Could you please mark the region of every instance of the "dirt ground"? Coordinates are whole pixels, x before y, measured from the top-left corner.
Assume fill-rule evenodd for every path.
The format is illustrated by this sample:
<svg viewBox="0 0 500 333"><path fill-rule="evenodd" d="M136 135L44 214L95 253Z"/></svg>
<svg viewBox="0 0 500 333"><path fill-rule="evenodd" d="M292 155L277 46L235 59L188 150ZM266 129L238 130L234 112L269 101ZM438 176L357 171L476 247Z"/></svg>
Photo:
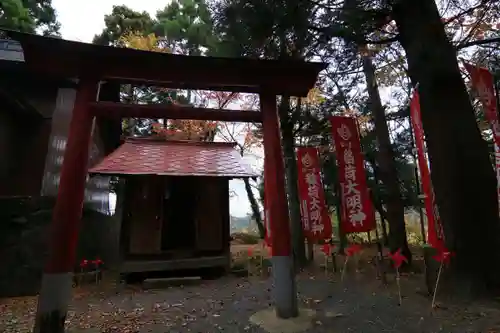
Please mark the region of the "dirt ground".
<svg viewBox="0 0 500 333"><path fill-rule="evenodd" d="M246 277L229 276L195 285L154 290L145 290L131 287L121 288L106 280L100 286L91 285L76 289L67 320L68 332L81 333L117 333L148 332L155 333L198 332L202 333L221 332L265 332L249 322L249 317L256 312L272 305L272 279L257 275ZM400 307L394 274L389 274L387 286L377 279L370 263L360 264L358 273L352 261L343 281L340 281L340 273L325 272L318 264L324 261L322 254L317 253L318 265L298 275L297 280L300 306L317 310L317 317L313 319L313 326L308 332L332 332L339 333L356 332L365 333L396 332L407 333L418 332L427 333L442 332L455 333L480 332L489 333L500 332L500 304L493 301L485 303L451 304L441 303L439 308L432 310L429 297L422 296L423 278L420 274L411 274L401 277L401 284L403 299ZM36 305L36 297L0 299L0 332L29 332L32 326ZM240 261L248 254L247 246L240 246L232 249ZM343 258L339 258L339 268L343 263Z"/></svg>

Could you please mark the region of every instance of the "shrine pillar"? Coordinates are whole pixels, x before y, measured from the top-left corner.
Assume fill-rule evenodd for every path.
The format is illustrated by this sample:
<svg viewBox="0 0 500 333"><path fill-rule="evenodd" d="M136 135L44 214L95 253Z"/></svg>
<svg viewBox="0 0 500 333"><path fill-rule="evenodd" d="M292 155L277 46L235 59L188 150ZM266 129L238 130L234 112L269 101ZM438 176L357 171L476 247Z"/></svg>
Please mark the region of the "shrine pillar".
<svg viewBox="0 0 500 333"><path fill-rule="evenodd" d="M80 78L78 85L64 155L63 165L61 171L57 198L50 227L50 237L48 247L48 255L43 274L34 330L35 333L63 333L68 306L71 299L73 270L75 266L75 256L82 212L89 157L89 148L93 123L93 118L90 114L88 104L97 100L99 81L94 79Z"/></svg>
<svg viewBox="0 0 500 333"><path fill-rule="evenodd" d="M297 296L291 246L291 238L288 207L285 189L285 174L277 106L275 94L261 93L260 100L263 124L263 141L265 158L264 167L264 175L266 203L269 215L272 252L272 268L274 284L273 295L277 317L285 319L298 316Z"/></svg>

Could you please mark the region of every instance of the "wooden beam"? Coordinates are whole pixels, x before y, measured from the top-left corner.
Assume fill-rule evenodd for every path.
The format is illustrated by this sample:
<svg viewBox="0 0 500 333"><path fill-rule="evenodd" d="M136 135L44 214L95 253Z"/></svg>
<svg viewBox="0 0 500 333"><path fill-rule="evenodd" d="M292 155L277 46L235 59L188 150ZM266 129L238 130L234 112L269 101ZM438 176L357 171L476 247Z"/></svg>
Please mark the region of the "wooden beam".
<svg viewBox="0 0 500 333"><path fill-rule="evenodd" d="M153 105L127 104L111 102L95 102L90 104L90 112L97 117L120 118L140 118L161 119L165 118L172 119L207 120L237 122L262 122L262 116L260 111L226 110L222 109L202 108L174 105L165 105L159 104Z"/></svg>
<svg viewBox="0 0 500 333"><path fill-rule="evenodd" d="M64 40L11 31L7 31L8 36L21 43L25 58L24 66L46 77L55 75L66 78L76 78L84 74L92 73L104 79L132 80L151 83L160 82L178 87L205 90L225 90L245 92L261 92L261 87L278 95L288 95L300 97L306 97L310 89L313 88L319 73L328 66L324 63L304 62L296 59L280 60L273 60L192 56L179 55L105 46Z"/></svg>

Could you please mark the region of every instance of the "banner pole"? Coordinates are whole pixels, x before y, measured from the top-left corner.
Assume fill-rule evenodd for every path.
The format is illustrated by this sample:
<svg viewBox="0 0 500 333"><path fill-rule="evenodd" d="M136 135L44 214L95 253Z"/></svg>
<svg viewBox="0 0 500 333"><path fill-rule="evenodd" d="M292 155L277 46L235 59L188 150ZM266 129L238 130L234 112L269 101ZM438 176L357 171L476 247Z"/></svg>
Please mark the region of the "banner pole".
<svg viewBox="0 0 500 333"><path fill-rule="evenodd" d="M422 243L425 244L426 242L426 234L424 218L424 214L423 210L421 197L422 193L420 178L418 168L417 154L415 145L414 132L411 119L411 112L409 112L408 119L410 132L410 142L413 160L415 165L414 174L416 189L417 198L420 223L420 230L422 239Z"/></svg>

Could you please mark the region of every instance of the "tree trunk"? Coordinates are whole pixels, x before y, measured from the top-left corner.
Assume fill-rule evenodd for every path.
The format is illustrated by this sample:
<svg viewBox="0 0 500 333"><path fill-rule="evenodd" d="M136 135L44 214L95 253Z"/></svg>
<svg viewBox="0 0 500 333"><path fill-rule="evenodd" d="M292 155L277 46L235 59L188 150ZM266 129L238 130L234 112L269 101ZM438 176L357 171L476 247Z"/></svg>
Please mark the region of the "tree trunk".
<svg viewBox="0 0 500 333"><path fill-rule="evenodd" d="M344 231L342 224L342 209L341 198L340 185L337 181L334 186L335 196L336 213L338 222L339 246L339 253L344 253L344 251L346 247L348 242L346 233Z"/></svg>
<svg viewBox="0 0 500 333"><path fill-rule="evenodd" d="M409 75L414 85L418 83L420 98L422 121L426 137L431 166L431 174L440 215L442 220L448 248L456 253L452 266L454 280L444 284L448 286L458 283L454 287L455 291L469 291L470 296L492 289L499 282L500 254L498 249L500 230L495 175L490 161L486 143L482 139L468 95L458 67L455 50L447 38L436 4L434 0L400 0L394 5L393 12L400 35L400 43L406 51Z"/></svg>
<svg viewBox="0 0 500 333"><path fill-rule="evenodd" d="M253 192L250 182L250 178L244 178L245 189L247 194L248 199L250 203L252 214L258 229L260 237L263 238L265 237L265 227L263 223L258 203Z"/></svg>
<svg viewBox="0 0 500 333"><path fill-rule="evenodd" d="M384 213L382 209L379 213L381 221L383 243L385 247L389 245L389 239L387 229L385 214L382 213Z"/></svg>
<svg viewBox="0 0 500 333"><path fill-rule="evenodd" d="M389 244L389 240L387 231L386 220L386 213L384 209L381 201L375 198L372 191L371 192L371 200L374 206L375 210L379 213L381 225L382 237L382 242L384 246L388 246ZM376 167L371 160L370 162L372 165L374 170L375 180L376 184L378 184Z"/></svg>
<svg viewBox="0 0 500 333"><path fill-rule="evenodd" d="M373 191L371 191L371 199L374 206L376 210L380 215L382 231L383 241L384 246L389 246L389 240L386 223L387 217L386 211L384 210L382 200L375 198ZM379 178L378 173L379 175L378 167L376 164L374 159L369 158L366 156L367 160L371 166L373 170L374 177L376 186L378 186L379 182Z"/></svg>
<svg viewBox="0 0 500 333"><path fill-rule="evenodd" d="M307 262L305 251L305 245L301 219L300 202L297 179L298 179L298 172L295 153L293 126L289 117L290 105L288 96L283 96L279 107L281 128L284 160L285 161L286 183L288 197L292 243L292 248L296 265L301 268L305 266Z"/></svg>
<svg viewBox="0 0 500 333"><path fill-rule="evenodd" d="M405 218L404 205L401 196L400 186L398 180L398 171L395 164L394 157L394 153L390 139L390 135L384 108L382 104L375 76L375 69L371 59L370 55L366 53L362 55L363 61L363 69L366 79L369 98L369 105L374 121L375 127L374 129L378 145L378 152L376 156L378 167L378 176L386 188L387 192L386 198L387 214L387 219L389 223L389 246L392 252L401 249L402 253L408 260L409 265L411 262L411 252L408 246L405 224Z"/></svg>

